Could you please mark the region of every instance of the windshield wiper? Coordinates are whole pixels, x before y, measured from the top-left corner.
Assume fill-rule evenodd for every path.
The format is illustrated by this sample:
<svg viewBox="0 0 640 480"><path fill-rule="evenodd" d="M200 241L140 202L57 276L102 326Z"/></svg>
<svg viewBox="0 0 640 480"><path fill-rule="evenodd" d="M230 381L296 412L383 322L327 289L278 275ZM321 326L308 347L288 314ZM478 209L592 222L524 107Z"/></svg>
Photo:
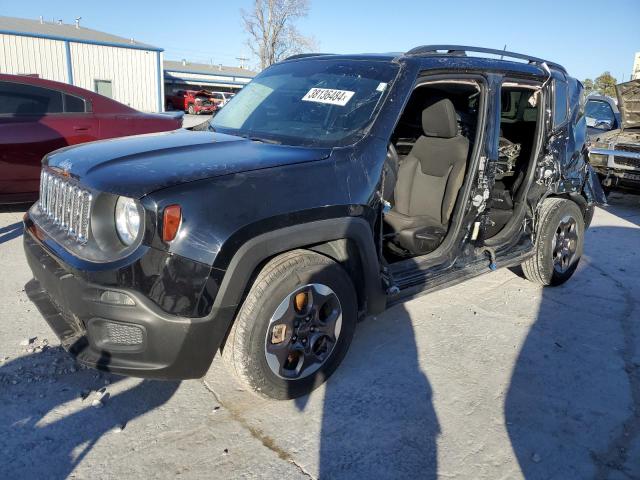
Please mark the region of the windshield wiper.
<svg viewBox="0 0 640 480"><path fill-rule="evenodd" d="M260 137L248 136L242 136L252 141L263 143L272 144L278 144L276 145L282 144L282 142L277 140L272 139L268 139Z"/></svg>

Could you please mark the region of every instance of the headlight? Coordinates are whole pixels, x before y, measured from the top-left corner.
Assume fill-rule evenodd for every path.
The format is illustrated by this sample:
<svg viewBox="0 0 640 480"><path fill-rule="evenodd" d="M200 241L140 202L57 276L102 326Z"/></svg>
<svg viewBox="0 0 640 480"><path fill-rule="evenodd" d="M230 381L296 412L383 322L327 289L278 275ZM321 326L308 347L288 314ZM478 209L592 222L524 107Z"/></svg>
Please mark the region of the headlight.
<svg viewBox="0 0 640 480"><path fill-rule="evenodd" d="M608 162L608 156L606 155L590 153L589 156L589 160L591 165L598 166L606 166Z"/></svg>
<svg viewBox="0 0 640 480"><path fill-rule="evenodd" d="M136 200L122 196L117 199L115 210L115 221L117 234L122 242L128 246L134 242L138 235L140 228L140 216Z"/></svg>

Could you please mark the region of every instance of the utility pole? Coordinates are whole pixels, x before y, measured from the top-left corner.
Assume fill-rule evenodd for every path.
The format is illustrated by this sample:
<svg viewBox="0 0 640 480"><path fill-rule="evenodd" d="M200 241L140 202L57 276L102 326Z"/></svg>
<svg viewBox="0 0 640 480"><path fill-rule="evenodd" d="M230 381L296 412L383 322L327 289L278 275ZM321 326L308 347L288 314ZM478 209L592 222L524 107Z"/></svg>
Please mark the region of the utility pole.
<svg viewBox="0 0 640 480"><path fill-rule="evenodd" d="M243 69L245 68L245 63L248 59L247 57L241 56L240 57L236 57L236 61L237 59L240 63L240 68Z"/></svg>

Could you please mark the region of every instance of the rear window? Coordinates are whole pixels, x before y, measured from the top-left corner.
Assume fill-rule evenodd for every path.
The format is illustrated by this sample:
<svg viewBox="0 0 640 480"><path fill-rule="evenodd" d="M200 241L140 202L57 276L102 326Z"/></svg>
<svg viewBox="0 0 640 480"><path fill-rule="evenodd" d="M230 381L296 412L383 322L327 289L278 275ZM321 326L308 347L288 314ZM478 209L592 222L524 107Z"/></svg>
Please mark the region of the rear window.
<svg viewBox="0 0 640 480"><path fill-rule="evenodd" d="M24 84L8 82L0 82L0 114L23 115L42 115L63 112L63 96L61 92L54 90Z"/></svg>

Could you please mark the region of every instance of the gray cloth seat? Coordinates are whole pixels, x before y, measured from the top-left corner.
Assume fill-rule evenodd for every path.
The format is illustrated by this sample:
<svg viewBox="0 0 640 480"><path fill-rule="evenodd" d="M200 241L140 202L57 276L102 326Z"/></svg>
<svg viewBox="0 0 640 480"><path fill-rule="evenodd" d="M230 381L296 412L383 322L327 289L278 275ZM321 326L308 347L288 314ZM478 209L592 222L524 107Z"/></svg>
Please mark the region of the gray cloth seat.
<svg viewBox="0 0 640 480"><path fill-rule="evenodd" d="M458 133L456 113L453 103L447 98L433 99L422 113L422 124L424 135L419 137L409 154L401 164L398 170L398 178L394 192L394 204L392 210L385 215L385 221L395 234L392 242L413 255L424 254L435 249L444 239L459 190L463 184L469 150L469 140Z"/></svg>

